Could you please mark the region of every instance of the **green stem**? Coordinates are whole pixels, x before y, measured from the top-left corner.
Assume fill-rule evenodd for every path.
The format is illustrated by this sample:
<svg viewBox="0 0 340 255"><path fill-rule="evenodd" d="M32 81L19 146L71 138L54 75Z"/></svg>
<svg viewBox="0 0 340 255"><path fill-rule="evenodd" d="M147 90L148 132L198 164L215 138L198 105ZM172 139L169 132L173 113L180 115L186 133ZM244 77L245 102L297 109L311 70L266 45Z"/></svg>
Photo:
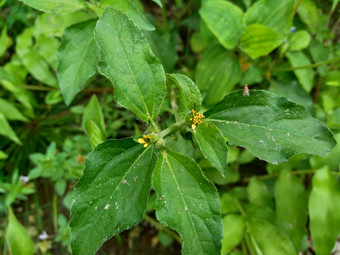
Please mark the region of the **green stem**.
<svg viewBox="0 0 340 255"><path fill-rule="evenodd" d="M279 72L292 71L302 69L307 69L316 67L320 66L334 62L336 62L340 61L340 57L339 57L324 61L309 65L303 66L294 67L288 68L275 68L271 71L274 72Z"/></svg>
<svg viewBox="0 0 340 255"><path fill-rule="evenodd" d="M34 194L35 210L37 223L37 227L39 232L42 232L44 227L43 226L43 220L40 213L41 209L41 207L39 199L39 195L36 191ZM36 178L34 181L35 188L36 187L38 187L38 183Z"/></svg>
<svg viewBox="0 0 340 255"><path fill-rule="evenodd" d="M154 219L148 215L146 213L144 216L144 220L148 221L148 222L154 226L160 231L162 231L173 237L177 242L181 244L182 242L182 241L178 235L174 232L167 228L162 225Z"/></svg>
<svg viewBox="0 0 340 255"><path fill-rule="evenodd" d="M162 16L163 18L164 26L167 30L168 26L168 23L167 12L165 4L165 1L163 0L161 0L162 4Z"/></svg>
<svg viewBox="0 0 340 255"><path fill-rule="evenodd" d="M291 171L290 173L294 175L301 175L310 174L314 174L319 170L307 169L303 169L301 170ZM268 175L263 175L256 177L260 180L269 179L279 177L280 174L266 174ZM330 173L333 175L340 176L340 172L331 171ZM246 178L242 181L246 182L249 182L251 178Z"/></svg>
<svg viewBox="0 0 340 255"><path fill-rule="evenodd" d="M57 195L58 194L54 193L53 198L53 224L55 233L57 233L58 229L58 200Z"/></svg>
<svg viewBox="0 0 340 255"><path fill-rule="evenodd" d="M51 91L59 89L57 88L48 87L33 85L23 85L21 86L20 87L20 88L29 89L27 90L43 91Z"/></svg>
<svg viewBox="0 0 340 255"><path fill-rule="evenodd" d="M185 121L183 120L178 122L177 122L173 124L168 128L164 130L160 133L160 138L163 138L169 134L173 132L178 130L184 123L185 125Z"/></svg>

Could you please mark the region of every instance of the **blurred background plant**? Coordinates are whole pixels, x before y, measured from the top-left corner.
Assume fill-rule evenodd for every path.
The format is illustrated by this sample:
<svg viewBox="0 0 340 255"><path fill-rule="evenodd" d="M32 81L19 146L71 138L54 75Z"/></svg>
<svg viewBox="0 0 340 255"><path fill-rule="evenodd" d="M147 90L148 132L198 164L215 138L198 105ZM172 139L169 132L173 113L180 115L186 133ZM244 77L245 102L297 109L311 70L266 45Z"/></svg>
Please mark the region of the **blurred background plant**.
<svg viewBox="0 0 340 255"><path fill-rule="evenodd" d="M177 137L168 141L174 149L194 158L200 165L208 178L218 186L221 197L224 232L222 254L289 254L291 249L307 254L329 254L340 231L340 187L339 183L340 149L340 69L340 8L337 0L289 0L285 1L253 0L216 1L210 0L157 0L151 1L129 0L128 10L146 18L157 30L143 32L167 72L183 72L197 82L203 96L203 106L206 110L229 92L248 84L250 90L259 88L270 90L306 107L311 114L325 123L333 132L338 144L325 158L300 154L279 165L269 164L257 159L246 150L233 146L229 147L229 174L222 179L216 170L202 155L197 146L194 151L185 138L187 134L178 133ZM82 173L86 156L94 147L106 139L141 135L145 128L134 116L113 101L113 90L108 80L95 74L76 91L70 91L72 98L65 105L60 88L60 77L57 77L63 38L67 41L67 33L72 25L96 18L108 3L120 9L121 0L101 0L80 1L83 7L73 12L60 8L44 13L28 6L36 7L33 0L1 0L0 5L0 173L0 248L3 254L47 254L69 254L70 231L68 221L73 186ZM180 240L178 236L155 221L153 211L153 196L149 203L149 214L140 225L108 241L97 254L179 254ZM167 126L174 118L170 105L178 100L176 88L168 84L171 101L164 101L162 120ZM276 250L277 246L287 247L280 253ZM233 19L223 21L227 12Z"/></svg>

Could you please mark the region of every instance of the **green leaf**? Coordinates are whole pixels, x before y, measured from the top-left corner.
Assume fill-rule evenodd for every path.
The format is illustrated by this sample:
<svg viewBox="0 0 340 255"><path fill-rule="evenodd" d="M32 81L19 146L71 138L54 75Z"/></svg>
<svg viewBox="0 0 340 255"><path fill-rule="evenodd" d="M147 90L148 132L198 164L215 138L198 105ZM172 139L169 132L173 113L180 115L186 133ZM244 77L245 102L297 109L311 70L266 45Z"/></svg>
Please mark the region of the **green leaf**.
<svg viewBox="0 0 340 255"><path fill-rule="evenodd" d="M332 58L333 58L333 48L331 44L326 45L321 42L317 40L313 40L311 43L309 48L311 57L312 57L312 60L317 63L318 62L326 61ZM317 67L318 72L323 76L328 74L328 70L326 65L322 65Z"/></svg>
<svg viewBox="0 0 340 255"><path fill-rule="evenodd" d="M245 231L245 222L243 216L234 214L226 215L223 219L223 232L222 249L221 254L228 254L243 238Z"/></svg>
<svg viewBox="0 0 340 255"><path fill-rule="evenodd" d="M253 217L249 216L250 218L249 223L248 221L249 230L251 237L253 243L258 254L269 255L273 254L278 255L294 255L298 254L294 247L292 243L280 229L266 220Z"/></svg>
<svg viewBox="0 0 340 255"><path fill-rule="evenodd" d="M160 7L162 7L162 3L161 0L151 0L154 2Z"/></svg>
<svg viewBox="0 0 340 255"><path fill-rule="evenodd" d="M36 40L37 51L39 52L39 53L47 62L54 70L56 70L58 65L57 52L59 47L61 43L55 38L51 37L47 37L43 35L40 35Z"/></svg>
<svg viewBox="0 0 340 255"><path fill-rule="evenodd" d="M295 0L284 0L286 1L278 0L260 0L251 6L247 11L244 16L244 21L246 25L258 24L266 26L270 28L279 34L284 35L288 33L291 27L292 23L294 8Z"/></svg>
<svg viewBox="0 0 340 255"><path fill-rule="evenodd" d="M212 122L215 126L219 128L223 134L229 141L232 144L244 147L257 157L271 163L276 163L286 161L288 157L298 153L314 154L324 156L335 146L335 141L331 133L327 127L318 120L310 116L308 112L301 106L289 101L285 98L269 92L261 90L250 90L250 96L246 97L242 95L243 91L236 91L229 94L220 102L205 113L206 121Z"/></svg>
<svg viewBox="0 0 340 255"><path fill-rule="evenodd" d="M107 6L103 15L98 22L95 31L95 38L100 48L100 55L99 72L110 79L115 88L115 99L121 105L134 112L142 121L154 121L157 117L161 105L166 93L165 76L163 68L156 57L153 54L144 36L130 20L124 14Z"/></svg>
<svg viewBox="0 0 340 255"><path fill-rule="evenodd" d="M80 1L76 0L43 0L45 1L37 0L20 0L20 1L29 6L38 10L46 12L52 12L60 14L75 12L76 11L84 8L83 4Z"/></svg>
<svg viewBox="0 0 340 255"><path fill-rule="evenodd" d="M241 68L237 58L232 51L226 51L222 46L212 45L211 47L205 50L198 64L196 74L196 81L198 87L202 93L203 99L203 104L207 107L211 106L221 100L227 93L231 91L239 80L241 76Z"/></svg>
<svg viewBox="0 0 340 255"><path fill-rule="evenodd" d="M182 254L208 254L212 255L221 253L222 226L220 214L219 196L217 191L213 184L207 181L198 165L191 159L186 156L170 151L159 153L156 166L153 173L152 181L152 185L157 194L158 202L156 209L156 215L158 220L164 225L176 230L180 235L183 241L182 246Z"/></svg>
<svg viewBox="0 0 340 255"><path fill-rule="evenodd" d="M254 59L268 54L280 45L284 40L282 36L269 27L263 25L257 24L252 24L247 27L244 32L241 39L240 46L241 50Z"/></svg>
<svg viewBox="0 0 340 255"><path fill-rule="evenodd" d="M132 20L137 26L140 30L150 31L155 30L155 27L146 19L142 13L135 5L132 0L103 0L101 4L101 8L102 12L105 8L105 7L109 5L122 12Z"/></svg>
<svg viewBox="0 0 340 255"><path fill-rule="evenodd" d="M203 154L213 165L215 167L219 170L220 173L224 178L227 174L227 166L228 150L227 145L225 139L219 130L215 126L205 122L199 125L198 125L196 129L193 133L196 140Z"/></svg>
<svg viewBox="0 0 340 255"><path fill-rule="evenodd" d="M331 176L330 172L326 168L318 170L313 179L313 186L308 205L310 218L310 229L314 248L317 255L331 254L331 251L340 232L340 219L339 215L340 209L340 186L338 180Z"/></svg>
<svg viewBox="0 0 340 255"><path fill-rule="evenodd" d="M21 145L21 141L20 140L17 136L16 134L11 127L4 115L0 112L0 135L2 135L6 137L20 145Z"/></svg>
<svg viewBox="0 0 340 255"><path fill-rule="evenodd" d="M0 160L7 159L8 157L8 155L2 151L0 149Z"/></svg>
<svg viewBox="0 0 340 255"><path fill-rule="evenodd" d="M202 101L200 92L197 86L191 79L186 76L182 74L167 74L167 76L170 80L174 82L179 89L179 94L178 111L178 115L183 118L185 118L192 109L196 109L197 113L200 109L200 108Z"/></svg>
<svg viewBox="0 0 340 255"><path fill-rule="evenodd" d="M9 206L8 209L8 223L6 231L6 239L8 243L10 250L11 254L16 255L33 255L34 253L34 245L26 230L24 226L22 226L15 216L11 208Z"/></svg>
<svg viewBox="0 0 340 255"><path fill-rule="evenodd" d="M106 132L105 127L104 118L100 105L96 96L97 95L93 95L86 108L84 112L83 118L82 125L84 129L89 136L89 137L92 147L96 147L97 145L105 140L106 136Z"/></svg>
<svg viewBox="0 0 340 255"><path fill-rule="evenodd" d="M300 18L305 24L309 26L310 30L314 32L318 31L318 28L320 28L320 24L322 26L320 11L318 9L315 2L310 0L305 0L300 2L297 12L298 12Z"/></svg>
<svg viewBox="0 0 340 255"><path fill-rule="evenodd" d="M2 113L7 120L13 120L28 121L28 119L12 104L5 100L0 98L0 113Z"/></svg>
<svg viewBox="0 0 340 255"><path fill-rule="evenodd" d="M97 62L99 55L99 50L94 38L93 31L97 20L90 20L72 26L66 29L63 35L63 41L58 51L58 55L57 55L59 63L57 70L57 75L60 88L66 104L69 105L77 93L87 86L87 82L96 72Z"/></svg>
<svg viewBox="0 0 340 255"><path fill-rule="evenodd" d="M289 41L289 47L288 49L292 51L298 51L307 48L311 40L311 37L309 33L305 30L300 30L302 31L295 32L292 36Z"/></svg>
<svg viewBox="0 0 340 255"><path fill-rule="evenodd" d="M7 32L7 26L4 26L1 32L0 39L0 58L6 51L6 50L9 46L9 44Z"/></svg>
<svg viewBox="0 0 340 255"><path fill-rule="evenodd" d="M220 0L206 2L202 7L199 12L201 16L211 31L217 38L222 45L227 49L233 49L237 44L241 36L243 29L243 21L242 23L243 14L242 10L232 3Z"/></svg>
<svg viewBox="0 0 340 255"><path fill-rule="evenodd" d="M71 231L71 245L73 254L78 255L94 254L103 243L114 235L131 228L140 222L146 209L149 194L151 186L151 173L156 161L153 146L149 146L145 150L142 145L136 143L131 139L123 139L121 140L108 140L96 147L94 151L89 154L86 161L84 173L75 187L70 221Z"/></svg>
<svg viewBox="0 0 340 255"><path fill-rule="evenodd" d="M265 207L273 208L273 200L271 195L266 185L255 177L252 177L250 180L248 187L247 185L247 190L250 202L253 204L258 205Z"/></svg>
<svg viewBox="0 0 340 255"><path fill-rule="evenodd" d="M239 83L240 84L247 84L248 86L256 83L260 83L264 78L265 72L262 68L256 65L252 64L251 64L247 70L242 73L242 77Z"/></svg>
<svg viewBox="0 0 340 255"><path fill-rule="evenodd" d="M305 232L306 225L307 221L307 195L301 180L288 171L283 171L280 175L275 184L274 194L275 196L276 220L277 224L288 236L294 245L296 250L298 251L301 249L302 239Z"/></svg>
<svg viewBox="0 0 340 255"><path fill-rule="evenodd" d="M169 31L165 30L155 30L153 31L143 31L143 33L147 39L155 56L159 59L164 68L166 72L172 72L174 69L175 65L177 62L178 56L176 48L176 44L177 45L175 35Z"/></svg>
<svg viewBox="0 0 340 255"><path fill-rule="evenodd" d="M322 78L323 85L324 84L329 86L340 87L340 71L333 71L331 72L327 72Z"/></svg>
<svg viewBox="0 0 340 255"><path fill-rule="evenodd" d="M309 68L305 68L307 69L300 69L294 70L294 73L297 77L302 87L308 92L310 92L314 85L314 74L313 69ZM311 63L309 59L303 52L299 51L296 51L292 52L287 52L286 55L292 67L306 66L311 65Z"/></svg>

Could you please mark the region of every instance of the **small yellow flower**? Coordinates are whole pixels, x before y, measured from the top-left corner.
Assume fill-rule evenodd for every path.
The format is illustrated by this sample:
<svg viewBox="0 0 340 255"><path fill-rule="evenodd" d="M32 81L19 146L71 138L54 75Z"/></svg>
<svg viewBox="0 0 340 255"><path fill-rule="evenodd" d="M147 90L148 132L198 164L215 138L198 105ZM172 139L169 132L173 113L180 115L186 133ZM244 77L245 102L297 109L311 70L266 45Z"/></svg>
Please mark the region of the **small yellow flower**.
<svg viewBox="0 0 340 255"><path fill-rule="evenodd" d="M143 138L139 138L138 141L140 144L144 144L144 147L147 147L149 144L151 140L151 136L149 135L143 135Z"/></svg>
<svg viewBox="0 0 340 255"><path fill-rule="evenodd" d="M201 120L206 117L201 113L196 113L194 109L191 110L191 111L193 115L192 119L191 117L190 120L191 122L192 120L192 128L194 131L195 133L196 125L203 123L202 122Z"/></svg>

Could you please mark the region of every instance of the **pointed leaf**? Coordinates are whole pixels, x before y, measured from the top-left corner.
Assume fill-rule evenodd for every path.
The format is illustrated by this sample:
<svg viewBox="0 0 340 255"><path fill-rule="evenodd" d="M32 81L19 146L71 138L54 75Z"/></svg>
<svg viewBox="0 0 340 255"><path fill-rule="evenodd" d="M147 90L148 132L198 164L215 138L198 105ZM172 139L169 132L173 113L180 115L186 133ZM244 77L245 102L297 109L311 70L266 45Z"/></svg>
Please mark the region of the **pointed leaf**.
<svg viewBox="0 0 340 255"><path fill-rule="evenodd" d="M28 119L13 105L7 101L0 98L0 112L9 120L13 120L28 121Z"/></svg>
<svg viewBox="0 0 340 255"><path fill-rule="evenodd" d="M57 70L57 75L60 88L66 104L69 105L77 93L86 87L88 79L92 77L96 72L98 56L99 56L99 50L94 38L93 31L97 20L89 20L72 26L66 29L63 35L63 41L58 51L57 55L59 63Z"/></svg>
<svg viewBox="0 0 340 255"><path fill-rule="evenodd" d="M310 223L310 227L313 245L317 255L331 254L331 251L340 232L340 219L339 215L340 209L340 188L339 181L334 178L326 168L325 168L318 171L313 178L313 187L310 195L308 207L309 207Z"/></svg>
<svg viewBox="0 0 340 255"><path fill-rule="evenodd" d="M16 134L11 127L4 115L0 112L0 135L6 136L8 138L16 143L21 145L21 142L19 138L18 138Z"/></svg>
<svg viewBox="0 0 340 255"><path fill-rule="evenodd" d="M274 191L275 199L276 217L277 225L286 233L287 233L295 247L296 251L301 249L302 238L305 232L306 225L307 221L307 195L303 185L300 179L295 176L288 171L283 171L280 175L276 182Z"/></svg>
<svg viewBox="0 0 340 255"><path fill-rule="evenodd" d="M269 27L262 25L258 24L254 24L247 27L244 32L241 39L240 46L241 50L254 59L269 54L273 50L279 46L284 40L282 36Z"/></svg>
<svg viewBox="0 0 340 255"><path fill-rule="evenodd" d="M132 0L103 0L101 4L101 10L105 10L103 9L108 5L109 5L122 12L126 15L136 24L139 29L147 31L151 31L155 29L155 27L146 19L142 13L135 5Z"/></svg>
<svg viewBox="0 0 340 255"><path fill-rule="evenodd" d="M233 49L237 44L241 36L243 28L243 21L242 23L243 14L242 10L238 7L232 3L220 0L206 2L199 11L201 16L207 25L210 30L217 38L222 45L227 49Z"/></svg>
<svg viewBox="0 0 340 255"><path fill-rule="evenodd" d="M43 0L45 1L37 0L20 0L20 1L33 8L37 9L41 11L47 12L64 13L70 13L84 8L83 4L78 0Z"/></svg>
<svg viewBox="0 0 340 255"><path fill-rule="evenodd" d="M26 230L22 224L18 221L10 207L8 207L8 223L6 231L6 239L8 243L10 250L11 254L16 255L33 255L34 253L34 245Z"/></svg>
<svg viewBox="0 0 340 255"><path fill-rule="evenodd" d="M240 79L241 75L241 67L237 58L233 52L225 50L223 47L214 45L209 48L205 50L198 64L196 74L196 79L197 85L202 93L203 103L206 107L211 106L219 101L229 92L233 89L236 84Z"/></svg>
<svg viewBox="0 0 340 255"><path fill-rule="evenodd" d="M6 51L6 49L10 46L7 33L7 26L4 26L2 29L0 37L0 57L2 57L2 56Z"/></svg>
<svg viewBox="0 0 340 255"><path fill-rule="evenodd" d="M227 145L225 139L219 130L215 126L205 122L197 126L196 131L197 132L193 132L195 138L204 156L219 170L220 173L224 178L227 174L227 166L228 150Z"/></svg>
<svg viewBox="0 0 340 255"><path fill-rule="evenodd" d="M157 118L158 112L166 92L165 80L165 76L163 68L152 52L144 36L131 21L126 15L110 7L107 7L98 22L95 31L95 38L100 48L100 55L99 72L110 79L115 88L115 98L118 103L135 113L142 121L154 120Z"/></svg>
<svg viewBox="0 0 340 255"><path fill-rule="evenodd" d="M294 0L284 0L286 1L278 0L260 0L251 6L247 11L244 16L244 21L246 25L257 24L263 25L269 27L279 34L287 34L291 28L295 2Z"/></svg>
<svg viewBox="0 0 340 255"><path fill-rule="evenodd" d="M200 168L194 161L186 156L171 151L167 151L159 154L156 166L153 174L152 185L158 196L158 203L156 209L156 215L159 221L166 226L176 230L180 235L183 241L182 246L182 255L197 254L220 254L222 234L222 225L220 215L219 197L216 188L204 177Z"/></svg>
<svg viewBox="0 0 340 255"><path fill-rule="evenodd" d="M335 141L331 133L327 127L318 120L314 118L301 106L289 101L285 98L269 92L261 90L250 90L250 96L246 97L242 95L243 91L236 91L229 94L220 102L214 106L204 114L207 118L205 120L211 122L218 127L231 144L242 146L246 148L257 157L271 163L277 163L286 161L288 157L298 153L303 153L321 155L326 155L335 145Z"/></svg>
<svg viewBox="0 0 340 255"><path fill-rule="evenodd" d="M178 111L178 115L184 118L188 115L192 109L197 109L195 110L199 112L202 101L200 92L197 86L191 79L186 76L182 74L168 74L167 76L170 80L174 82L179 89L180 95L179 94Z"/></svg>
<svg viewBox="0 0 340 255"><path fill-rule="evenodd" d="M96 147L94 151L89 154L86 161L84 173L75 188L70 223L72 229L71 234L71 245L73 254L78 255L94 254L103 243L114 235L131 228L140 222L146 209L149 193L151 186L151 174L156 160L154 157L153 146L150 146L145 149L142 145L136 143L131 139L124 139L122 140L109 140Z"/></svg>

